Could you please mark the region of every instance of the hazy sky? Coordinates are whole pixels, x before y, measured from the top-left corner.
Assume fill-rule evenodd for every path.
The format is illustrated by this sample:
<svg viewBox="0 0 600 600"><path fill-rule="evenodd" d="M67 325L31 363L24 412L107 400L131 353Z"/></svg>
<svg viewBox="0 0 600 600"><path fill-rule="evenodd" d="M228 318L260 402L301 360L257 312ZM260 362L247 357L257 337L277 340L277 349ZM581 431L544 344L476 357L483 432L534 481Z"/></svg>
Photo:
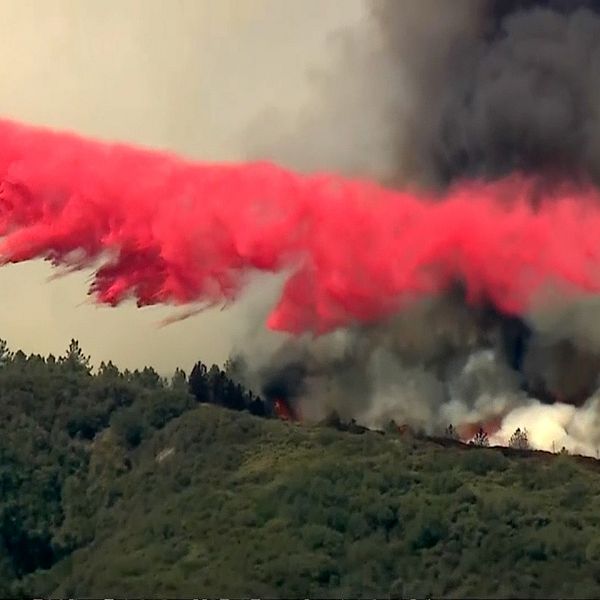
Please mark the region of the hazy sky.
<svg viewBox="0 0 600 600"><path fill-rule="evenodd" d="M256 116L273 106L294 114L309 100L308 70L326 64L331 50L330 34L362 19L363 0L0 0L0 42L1 68L0 114L6 117L78 131L85 134L167 148L200 159L238 159L243 156L242 133ZM120 366L132 368L149 364L166 373L179 365L187 369L199 358L208 361L224 361L243 321L244 304L224 311L211 311L164 328L157 328L158 321L174 313L174 309L124 307L103 309L85 303L87 274L78 274L48 282L52 271L46 264L38 262L0 268L0 337L7 339L12 347L43 354L63 352L72 336L78 338L95 363L112 358Z"/></svg>

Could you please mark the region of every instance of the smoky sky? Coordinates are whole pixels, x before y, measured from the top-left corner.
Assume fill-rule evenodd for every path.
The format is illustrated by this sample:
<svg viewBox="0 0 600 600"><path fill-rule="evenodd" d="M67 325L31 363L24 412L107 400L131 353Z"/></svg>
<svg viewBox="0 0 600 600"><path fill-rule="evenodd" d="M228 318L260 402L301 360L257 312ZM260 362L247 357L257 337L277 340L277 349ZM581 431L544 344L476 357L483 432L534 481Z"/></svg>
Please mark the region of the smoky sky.
<svg viewBox="0 0 600 600"><path fill-rule="evenodd" d="M440 9L456 25L429 32L426 26L415 34L417 48L409 48L402 25L415 7L411 2L374 4L374 10L389 51L408 76L413 95L410 115L411 135L402 127L397 136L403 148L399 161L410 151L421 183L445 185L460 177L498 177L516 170L566 176L589 176L596 181L600 176L600 123L598 113L600 86L600 3L587 1L460 1L455 3L431 3L430 10ZM439 43L444 51L426 48Z"/></svg>
<svg viewBox="0 0 600 600"><path fill-rule="evenodd" d="M12 0L0 4L3 83L0 106L4 116L177 151L198 159L268 158L300 170L330 170L368 177L390 185L446 186L464 176L496 177L516 169L600 178L598 114L599 29L597 2L530 2L475 0L378 0L364 3L347 0L256 0L250 4L224 0L167 2L159 0L93 1L52 0L44 3ZM336 405L373 423L398 412L411 422L442 427L450 416L485 416L502 404L516 407L523 399L513 366L525 363L534 377L557 379L554 367L574 348L595 355L600 347L596 313L570 309L566 320L556 311L533 322L538 361L519 348L501 365L494 357L503 336L482 328L478 317L454 297L433 299L388 323L342 331L327 339L287 339L264 331L264 316L278 293L260 289L249 304L212 312L158 330L155 324L170 313L162 309L137 311L133 306L112 310L78 305L85 289L85 276L68 277L47 285L48 270L36 263L2 270L0 336L30 352L59 352L76 336L97 362L111 358L124 367L152 364L163 371L203 361L223 360L237 337L247 356L253 388L309 394L317 411Z"/></svg>
<svg viewBox="0 0 600 600"><path fill-rule="evenodd" d="M598 2L563 0L534 1L488 0L381 0L369 3L371 19L369 36L352 30L340 37L330 70L316 74L312 104L290 125L284 118L259 121L248 133L249 156L273 158L308 171L331 168L349 174L374 178L390 186L446 187L461 179L474 177L494 179L518 170L541 176L540 192L557 180L600 179L600 19ZM558 399L580 403L594 390L600 365L595 318L576 307L548 311L553 317L530 315L530 324L493 313L484 327L479 312L471 310L453 295L427 301L407 314L374 328L359 326L345 332L344 361L339 361L339 340L288 340L250 375L267 392L302 396L304 411L322 416L324 405L378 424L393 413L431 430L450 418L483 418L496 410L505 411L531 401L527 393L550 403ZM538 325L552 322L552 331ZM587 328L573 326L585 320Z"/></svg>

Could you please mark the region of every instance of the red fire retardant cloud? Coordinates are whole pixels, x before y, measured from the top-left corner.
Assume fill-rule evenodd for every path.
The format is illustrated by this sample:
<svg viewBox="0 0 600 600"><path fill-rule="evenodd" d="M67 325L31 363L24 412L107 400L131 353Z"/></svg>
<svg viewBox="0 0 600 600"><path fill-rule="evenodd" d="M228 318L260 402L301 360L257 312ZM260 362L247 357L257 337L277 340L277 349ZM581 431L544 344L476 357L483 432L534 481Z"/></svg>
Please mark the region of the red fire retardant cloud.
<svg viewBox="0 0 600 600"><path fill-rule="evenodd" d="M190 162L169 154L104 143L0 120L0 256L4 262L19 262L42 257L60 266L97 268L90 291L100 302L115 305L132 296L142 305L165 303L219 302L236 298L254 270L291 273L279 302L269 317L269 327L290 332L312 331L320 333L355 322L374 321L396 312L407 302L424 295L440 293L460 280L470 302L490 301L503 312L517 314L525 311L549 283L574 293L600 291L600 201L598 191L564 186L544 190L539 181L517 176L496 183L468 182L456 186L442 198L388 190L366 181L348 180L329 174L302 176L268 163L228 165Z"/></svg>

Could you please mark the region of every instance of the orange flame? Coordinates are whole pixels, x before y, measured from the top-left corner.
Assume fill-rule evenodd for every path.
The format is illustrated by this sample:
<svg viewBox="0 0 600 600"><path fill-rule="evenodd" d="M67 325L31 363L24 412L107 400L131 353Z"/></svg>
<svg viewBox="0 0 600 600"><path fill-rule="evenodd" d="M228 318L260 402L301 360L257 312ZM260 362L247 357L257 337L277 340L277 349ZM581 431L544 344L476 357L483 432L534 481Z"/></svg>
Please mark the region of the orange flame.
<svg viewBox="0 0 600 600"><path fill-rule="evenodd" d="M502 422L502 416L498 415L485 421L480 421L460 424L456 429L461 440L468 441L472 439L481 428L488 436L492 436L494 434L500 429Z"/></svg>
<svg viewBox="0 0 600 600"><path fill-rule="evenodd" d="M274 409L277 416L279 419L287 421L298 421L298 417L287 402L284 399L278 398L274 402Z"/></svg>

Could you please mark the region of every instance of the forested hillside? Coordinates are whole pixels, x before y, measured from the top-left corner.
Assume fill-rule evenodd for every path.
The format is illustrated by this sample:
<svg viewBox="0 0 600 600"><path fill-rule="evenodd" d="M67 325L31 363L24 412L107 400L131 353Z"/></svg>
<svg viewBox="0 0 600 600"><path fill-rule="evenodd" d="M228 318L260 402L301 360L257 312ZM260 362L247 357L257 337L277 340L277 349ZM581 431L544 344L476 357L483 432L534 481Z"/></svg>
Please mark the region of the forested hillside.
<svg viewBox="0 0 600 600"><path fill-rule="evenodd" d="M137 596L303 597L433 595L459 597L599 597L600 587L600 473L597 461L534 452L466 446L451 440L426 440L392 430L385 434L352 427L342 432L328 424L309 426L273 419L268 405L235 384L222 370L198 364L189 379L180 371L168 382L151 369L123 373L109 363L94 373L75 340L59 359L10 353L3 343L0 349L0 594L106 597Z"/></svg>

